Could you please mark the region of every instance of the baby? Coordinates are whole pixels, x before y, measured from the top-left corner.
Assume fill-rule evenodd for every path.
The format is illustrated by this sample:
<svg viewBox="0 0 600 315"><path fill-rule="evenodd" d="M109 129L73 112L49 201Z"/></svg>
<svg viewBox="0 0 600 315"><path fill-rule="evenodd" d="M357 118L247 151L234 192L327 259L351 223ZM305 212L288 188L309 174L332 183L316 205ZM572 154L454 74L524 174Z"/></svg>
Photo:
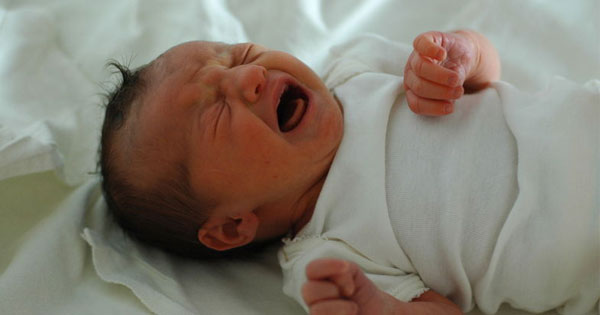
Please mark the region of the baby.
<svg viewBox="0 0 600 315"><path fill-rule="evenodd" d="M589 312L597 303L600 292L598 281L598 234L597 178L589 167L599 165L597 146L598 124L597 87L576 88L551 96L561 102L560 94L579 102L565 116L560 110L566 108L548 104L548 114L535 119L537 104L504 83L492 83L500 78L500 62L491 43L473 30L448 33L428 32L416 37L409 58L361 60L353 51L400 55L403 48L376 38L362 48L344 47L323 80L294 56L257 45L190 42L173 47L151 63L133 72L116 64L124 81L109 98L102 134L101 165L106 202L119 223L136 238L175 253L195 257L245 256L271 241L287 236L279 257L284 273L284 291L299 301L311 314L459 314L477 305L486 312L495 312L503 301L529 311L539 312L560 307L559 311L571 314ZM540 172L530 175L532 168L562 163L566 155L554 156L553 145L526 127L551 125L555 116L566 121L564 139L551 134L548 138L567 144L566 152L576 155L582 166L569 170L564 185L553 181L556 176ZM559 191L565 187L569 199L536 195L546 187L531 191L541 175ZM573 147L572 134L584 145ZM405 66L389 67L405 59ZM407 108L418 115L406 115ZM531 238L535 231L545 234Z"/></svg>

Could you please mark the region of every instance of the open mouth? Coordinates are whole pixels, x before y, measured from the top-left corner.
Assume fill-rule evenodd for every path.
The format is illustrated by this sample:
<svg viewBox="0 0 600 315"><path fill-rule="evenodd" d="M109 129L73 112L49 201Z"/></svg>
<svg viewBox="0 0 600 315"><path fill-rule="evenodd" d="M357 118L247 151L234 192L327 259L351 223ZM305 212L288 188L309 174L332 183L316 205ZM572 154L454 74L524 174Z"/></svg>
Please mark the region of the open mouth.
<svg viewBox="0 0 600 315"><path fill-rule="evenodd" d="M296 128L301 121L308 107L308 97L301 87L294 85L287 85L280 98L277 108L277 116L279 128L282 132L288 132Z"/></svg>

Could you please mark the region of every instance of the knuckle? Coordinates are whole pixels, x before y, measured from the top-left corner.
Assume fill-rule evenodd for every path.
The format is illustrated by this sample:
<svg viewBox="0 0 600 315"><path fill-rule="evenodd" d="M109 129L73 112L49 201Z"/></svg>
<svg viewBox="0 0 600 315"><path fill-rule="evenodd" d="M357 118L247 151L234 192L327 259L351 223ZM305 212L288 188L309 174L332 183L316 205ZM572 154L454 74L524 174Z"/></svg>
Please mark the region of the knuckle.
<svg viewBox="0 0 600 315"><path fill-rule="evenodd" d="M444 33L440 31L430 31L430 34L434 40L434 41L438 39L441 39L442 36L444 36Z"/></svg>
<svg viewBox="0 0 600 315"><path fill-rule="evenodd" d="M425 34L420 34L414 39L413 43L413 47L416 48L417 48L420 42L423 38Z"/></svg>
<svg viewBox="0 0 600 315"><path fill-rule="evenodd" d="M311 272L314 267L315 269L315 264L318 264L318 261L312 261L306 265L305 270L305 271L307 274Z"/></svg>
<svg viewBox="0 0 600 315"><path fill-rule="evenodd" d="M307 276L310 277L314 275L323 267L323 265L327 263L324 259L318 259L313 261L312 261L306 266L305 271Z"/></svg>
<svg viewBox="0 0 600 315"><path fill-rule="evenodd" d="M419 74L421 74L423 71L423 66L424 62L423 62L422 58L415 58L413 66L414 71Z"/></svg>
<svg viewBox="0 0 600 315"><path fill-rule="evenodd" d="M413 90L416 95L421 95L423 92L423 85L421 80L417 78L415 78L412 83L411 89Z"/></svg>
<svg viewBox="0 0 600 315"><path fill-rule="evenodd" d="M360 270L359 266L354 262L352 261L347 261L349 265L349 270Z"/></svg>
<svg viewBox="0 0 600 315"><path fill-rule="evenodd" d="M411 90L412 88L412 87L414 79L414 74L413 69L407 69L406 72L404 80L404 84L410 88Z"/></svg>
<svg viewBox="0 0 600 315"><path fill-rule="evenodd" d="M459 88L452 88L447 90L447 98L450 99L457 99L461 97L464 91L462 87L457 87Z"/></svg>
<svg viewBox="0 0 600 315"><path fill-rule="evenodd" d="M414 113L419 114L420 112L420 106L419 102L417 98L412 99L414 100L409 101L409 107Z"/></svg>
<svg viewBox="0 0 600 315"><path fill-rule="evenodd" d="M305 301L310 291L310 282L306 282L302 285L301 289L301 293Z"/></svg>

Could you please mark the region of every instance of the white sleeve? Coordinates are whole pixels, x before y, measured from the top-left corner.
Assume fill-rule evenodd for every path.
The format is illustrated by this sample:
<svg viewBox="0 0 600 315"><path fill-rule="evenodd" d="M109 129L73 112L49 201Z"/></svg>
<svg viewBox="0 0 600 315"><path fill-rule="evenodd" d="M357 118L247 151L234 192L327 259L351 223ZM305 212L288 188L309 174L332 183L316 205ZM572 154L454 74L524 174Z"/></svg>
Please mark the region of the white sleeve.
<svg viewBox="0 0 600 315"><path fill-rule="evenodd" d="M354 38L343 44L332 47L325 62L326 66L321 76L327 87L331 89L343 83L354 76L362 73L369 72L385 73L403 77L404 68L409 56L412 51L412 46L392 41L378 35L372 34L364 34Z"/></svg>
<svg viewBox="0 0 600 315"><path fill-rule="evenodd" d="M302 286L306 281L305 268L311 261L321 258L337 258L351 261L359 265L369 279L373 281L378 288L404 302L408 302L424 293L428 290L418 276L413 273L408 273L393 267L380 265L369 259L342 241L314 237L291 241L279 251L278 257L283 273L283 292L297 301L308 313L308 307L302 298L301 291Z"/></svg>

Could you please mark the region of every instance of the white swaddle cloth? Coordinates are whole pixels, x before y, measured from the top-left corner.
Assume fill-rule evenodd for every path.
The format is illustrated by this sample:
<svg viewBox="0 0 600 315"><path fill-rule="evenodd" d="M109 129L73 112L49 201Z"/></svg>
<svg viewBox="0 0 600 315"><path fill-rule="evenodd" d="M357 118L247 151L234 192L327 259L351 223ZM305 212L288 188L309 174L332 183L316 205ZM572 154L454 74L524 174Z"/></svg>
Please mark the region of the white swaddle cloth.
<svg viewBox="0 0 600 315"><path fill-rule="evenodd" d="M558 312L565 314L583 314L591 310L600 297L599 258L600 243L598 197L600 160L598 124L600 120L599 81L592 81L583 87L556 77L541 93L527 94L504 82L494 83L491 88L462 98L455 105L455 114L440 118L417 117L404 105L392 109L389 125L386 181L391 221L398 240L423 280L431 288L450 297L464 309L471 309L475 302L483 312L494 313L504 301L517 308L536 313L559 307Z"/></svg>
<svg viewBox="0 0 600 315"><path fill-rule="evenodd" d="M496 82L489 88L457 100L453 115L433 118L416 115L410 111L400 87L405 48L376 37L350 43L339 50L347 54L335 60L326 79L344 106L346 131L310 223L280 252L280 261L284 270L284 291L302 303L299 293L305 265L313 259L327 256L355 260L382 289L400 298L399 290L419 291L408 275L418 273L426 286L449 297L466 312L476 304L485 313L495 313L503 302L532 313L555 309L562 314L585 314L594 308L600 295L599 268L599 156L600 82L591 80L583 87L557 77L540 93L527 94L504 82ZM375 190L383 182L386 195L382 203ZM385 232L390 225L395 235L394 244L390 243ZM377 146L385 138L385 160ZM369 115L369 107L374 112L387 111L389 115ZM386 220L379 214L382 208L390 213ZM356 141L370 135L377 137L367 141ZM375 131L387 128L387 135Z"/></svg>

